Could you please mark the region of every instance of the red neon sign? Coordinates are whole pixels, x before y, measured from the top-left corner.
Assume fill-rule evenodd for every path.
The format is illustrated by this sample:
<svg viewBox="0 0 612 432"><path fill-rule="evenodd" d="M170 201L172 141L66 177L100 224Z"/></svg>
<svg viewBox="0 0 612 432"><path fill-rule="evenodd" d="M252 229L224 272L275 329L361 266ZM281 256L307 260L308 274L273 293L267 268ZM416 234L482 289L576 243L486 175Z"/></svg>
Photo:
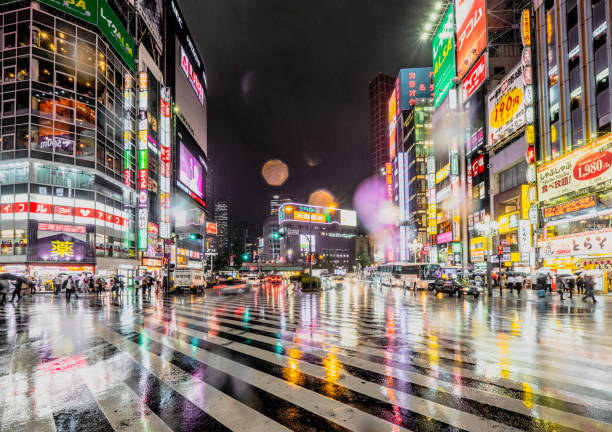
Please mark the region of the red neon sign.
<svg viewBox="0 0 612 432"><path fill-rule="evenodd" d="M462 84L463 96L464 102L475 92L486 79L486 58L484 54L476 63L472 69L466 76Z"/></svg>
<svg viewBox="0 0 612 432"><path fill-rule="evenodd" d="M86 226L77 226L61 224L45 223L38 223L38 230L41 231L62 232L73 233L86 233Z"/></svg>

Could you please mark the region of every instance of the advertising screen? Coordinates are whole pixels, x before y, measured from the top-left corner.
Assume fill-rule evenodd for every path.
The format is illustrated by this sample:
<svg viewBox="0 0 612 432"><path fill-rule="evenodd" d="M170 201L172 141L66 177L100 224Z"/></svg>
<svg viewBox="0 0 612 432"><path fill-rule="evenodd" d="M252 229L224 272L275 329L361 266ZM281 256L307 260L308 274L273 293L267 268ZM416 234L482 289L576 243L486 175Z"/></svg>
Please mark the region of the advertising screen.
<svg viewBox="0 0 612 432"><path fill-rule="evenodd" d="M467 73L478 57L485 50L487 43L487 35L485 5L485 0L456 0L457 45L457 75L460 79Z"/></svg>
<svg viewBox="0 0 612 432"><path fill-rule="evenodd" d="M206 200L205 192L207 164L205 156L194 139L181 122L177 119L176 134L176 140L178 144L177 177L177 183L197 201L204 205Z"/></svg>
<svg viewBox="0 0 612 432"><path fill-rule="evenodd" d="M421 98L428 99L433 97L433 69L430 67L425 67L421 68L415 68L401 69L399 74L400 88L400 110L408 110L415 104L416 100Z"/></svg>
<svg viewBox="0 0 612 432"><path fill-rule="evenodd" d="M526 119L526 98L533 95L527 95L525 91L526 83L526 67L520 62L487 97L487 110L489 119L488 138L487 146L490 147L497 145L503 142L527 124Z"/></svg>
<svg viewBox="0 0 612 432"><path fill-rule="evenodd" d="M537 175L538 197L540 201L550 200L577 191L587 188L605 186L612 178L612 133L603 137L558 158L537 168Z"/></svg>
<svg viewBox="0 0 612 432"><path fill-rule="evenodd" d="M180 147L179 152L180 156L179 171L179 181L186 186L199 197L202 198L203 194L203 166L198 160L187 148L183 142L179 142Z"/></svg>
<svg viewBox="0 0 612 432"><path fill-rule="evenodd" d="M455 41L454 36L455 32L453 20L453 4L451 3L436 33L433 38L432 44L434 85L434 107L436 108L444 99L454 84L452 80L455 76Z"/></svg>

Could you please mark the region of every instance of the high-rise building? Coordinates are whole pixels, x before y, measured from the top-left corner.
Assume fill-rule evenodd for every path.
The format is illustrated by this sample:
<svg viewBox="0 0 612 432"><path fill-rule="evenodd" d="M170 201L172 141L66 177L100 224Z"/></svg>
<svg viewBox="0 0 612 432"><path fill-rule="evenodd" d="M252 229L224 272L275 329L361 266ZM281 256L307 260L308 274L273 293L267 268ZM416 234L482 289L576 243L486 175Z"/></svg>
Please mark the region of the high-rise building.
<svg viewBox="0 0 612 432"><path fill-rule="evenodd" d="M69 268L78 271L114 272L121 267L130 282L138 265L138 245L135 236L137 203L134 140L124 139L125 129L135 129L137 110L124 106L125 94L133 96L138 82L137 75L135 41L124 27L132 28L129 13L100 1L106 20L99 19L97 9L92 6L85 21L76 6L57 2L57 9L46 2L4 2L0 9L0 26L3 30L2 47L3 71L2 86L2 140L0 174L2 181L2 216L0 222L2 252L0 260L1 271L25 272L45 280ZM117 32L123 43L118 42Z"/></svg>
<svg viewBox="0 0 612 432"><path fill-rule="evenodd" d="M101 274L123 274L130 285L139 271L161 274L165 241L177 230L179 214L187 226L191 220L202 227L206 198L203 192L206 179L206 115L204 66L176 0L168 1L168 13L164 13L162 2L139 3L110 0L91 2L40 1L4 2L0 7L0 26L3 30L2 47L3 76L1 86L2 97L0 177L2 181L2 216L0 220L1 243L0 266L2 271L24 272L45 280L60 272L93 272ZM201 264L202 240L195 244L178 244L186 256L177 263L187 265L190 258ZM191 154L190 167L184 167L175 159L185 160L185 149ZM170 214L170 206L178 210L176 222Z"/></svg>
<svg viewBox="0 0 612 432"><path fill-rule="evenodd" d="M288 194L276 194L274 195L273 195L270 201L270 215L273 216L278 215L278 210L280 206L284 203L290 202L292 200L292 196Z"/></svg>
<svg viewBox="0 0 612 432"><path fill-rule="evenodd" d="M398 218L394 232L394 248L386 253L386 259L396 261L419 261L421 248L427 241L427 223L426 219L427 201L427 158L432 152L431 130L432 94L432 67L427 67L401 69L388 104L388 150L391 167L391 197L398 210Z"/></svg>
<svg viewBox="0 0 612 432"><path fill-rule="evenodd" d="M385 167L385 163L389 162L389 99L395 87L395 78L381 73L379 73L369 84L370 127L371 167L373 176L381 176Z"/></svg>
<svg viewBox="0 0 612 432"><path fill-rule="evenodd" d="M217 224L217 252L221 255L225 255L229 254L229 248L230 244L229 237L229 203L226 201L220 201L215 204L215 220Z"/></svg>
<svg viewBox="0 0 612 432"><path fill-rule="evenodd" d="M267 218L263 226L263 254L261 257L262 261L269 262L276 262L280 255L280 242L279 223L279 219L277 215L274 215Z"/></svg>
<svg viewBox="0 0 612 432"><path fill-rule="evenodd" d="M537 81L540 105L537 112L539 129L535 135L535 145L527 144L527 159L537 159L537 170L533 163L527 167L527 176L537 176L537 196L538 212L531 208L527 216L539 221L537 249L538 264L558 268L560 273L578 268L590 270L595 278L596 289L604 289L605 270L609 270L609 261L612 254L612 237L609 221L612 172L609 161L612 142L610 109L612 94L610 90L611 32L611 11L609 2L601 0L570 1L549 0L536 3L533 19L535 32L531 40L537 54L532 64L538 64ZM528 197L535 197L535 192Z"/></svg>

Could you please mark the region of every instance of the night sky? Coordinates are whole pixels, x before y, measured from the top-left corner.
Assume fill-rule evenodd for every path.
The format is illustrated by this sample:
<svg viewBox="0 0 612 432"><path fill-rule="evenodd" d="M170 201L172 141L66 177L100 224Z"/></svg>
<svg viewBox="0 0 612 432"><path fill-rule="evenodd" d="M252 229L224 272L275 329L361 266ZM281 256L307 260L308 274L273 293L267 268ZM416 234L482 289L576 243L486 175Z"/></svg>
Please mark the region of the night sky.
<svg viewBox="0 0 612 432"><path fill-rule="evenodd" d="M401 67L431 66L431 45L419 41L419 30L430 11L430 0L328 0L312 2L293 0L180 0L183 10L206 64L208 88L208 154L214 173L217 199L227 198L231 203L231 222L249 221L260 227L269 210L269 198L276 192L292 193L296 199L306 199L316 189L325 188L335 196L341 208L352 208L352 197L357 185L370 174L368 82L380 72L395 76ZM259 172L266 161L277 157L289 165L289 178L282 187L269 187Z"/></svg>

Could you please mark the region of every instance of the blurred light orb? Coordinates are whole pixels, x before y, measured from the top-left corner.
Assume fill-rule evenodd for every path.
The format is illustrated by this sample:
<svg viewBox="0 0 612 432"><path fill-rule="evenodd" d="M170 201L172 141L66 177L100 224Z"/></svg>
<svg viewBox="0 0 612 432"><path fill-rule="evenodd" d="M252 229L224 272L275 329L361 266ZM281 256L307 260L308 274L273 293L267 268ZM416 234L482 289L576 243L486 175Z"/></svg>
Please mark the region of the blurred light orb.
<svg viewBox="0 0 612 432"><path fill-rule="evenodd" d="M274 159L272 160L268 160L263 166L261 173L264 178L269 185L276 186L281 186L287 179L289 175L289 171L287 165L279 159Z"/></svg>
<svg viewBox="0 0 612 432"><path fill-rule="evenodd" d="M328 191L324 189L319 189L311 193L307 204L316 206L327 207L336 207L336 201L333 195Z"/></svg>

